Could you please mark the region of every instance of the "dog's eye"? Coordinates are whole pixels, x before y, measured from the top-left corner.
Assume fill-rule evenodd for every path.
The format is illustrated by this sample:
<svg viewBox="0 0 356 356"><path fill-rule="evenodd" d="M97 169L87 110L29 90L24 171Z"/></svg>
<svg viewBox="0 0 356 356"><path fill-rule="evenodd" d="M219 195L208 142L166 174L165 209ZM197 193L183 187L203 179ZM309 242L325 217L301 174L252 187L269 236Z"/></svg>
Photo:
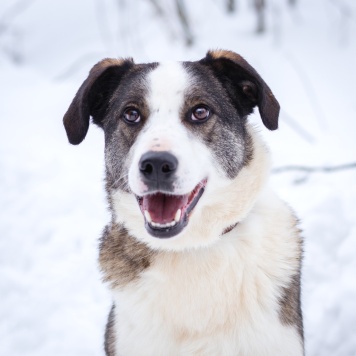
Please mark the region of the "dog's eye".
<svg viewBox="0 0 356 356"><path fill-rule="evenodd" d="M139 111L134 108L128 108L124 111L123 116L124 120L128 123L136 123L140 122L141 118Z"/></svg>
<svg viewBox="0 0 356 356"><path fill-rule="evenodd" d="M201 105L199 105L192 110L191 119L193 121L205 121L210 115L210 111L208 107Z"/></svg>

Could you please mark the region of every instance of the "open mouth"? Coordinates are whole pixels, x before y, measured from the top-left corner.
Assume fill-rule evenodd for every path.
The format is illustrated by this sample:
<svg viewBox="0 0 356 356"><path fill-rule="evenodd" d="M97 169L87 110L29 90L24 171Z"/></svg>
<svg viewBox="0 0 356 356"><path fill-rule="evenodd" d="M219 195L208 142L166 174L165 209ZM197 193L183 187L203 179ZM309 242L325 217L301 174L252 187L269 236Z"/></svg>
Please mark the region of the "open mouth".
<svg viewBox="0 0 356 356"><path fill-rule="evenodd" d="M187 224L189 219L189 215L198 202L204 191L208 179L203 179L193 190L193 191L185 195L172 195L160 192L143 196L137 198L140 208L144 216L146 229L151 235L160 238L169 238L174 236L181 232Z"/></svg>

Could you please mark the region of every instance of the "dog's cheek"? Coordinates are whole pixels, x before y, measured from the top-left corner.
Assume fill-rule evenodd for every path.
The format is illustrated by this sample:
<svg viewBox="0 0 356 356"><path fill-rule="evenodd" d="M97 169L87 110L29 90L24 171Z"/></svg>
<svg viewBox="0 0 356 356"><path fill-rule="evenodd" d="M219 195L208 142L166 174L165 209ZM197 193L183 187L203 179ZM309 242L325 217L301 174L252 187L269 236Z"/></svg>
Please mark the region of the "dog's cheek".
<svg viewBox="0 0 356 356"><path fill-rule="evenodd" d="M119 189L124 191L128 191L128 183L126 178L127 174L125 174L125 165L123 162L125 158L122 153L111 149L111 146L105 149L106 173L106 178L107 186L109 190L114 190Z"/></svg>
<svg viewBox="0 0 356 356"><path fill-rule="evenodd" d="M199 151L205 154L197 156L196 162L202 162L207 161L206 165L209 171L213 170L214 174L218 173L222 179L226 179L230 180L236 178L236 177L243 166L248 163L248 159L246 159L252 149L249 138L247 140L238 132L234 132L232 128L226 127L222 127L218 125L214 125L214 129L213 133L207 134L202 130L198 135L201 144L201 148Z"/></svg>
<svg viewBox="0 0 356 356"><path fill-rule="evenodd" d="M212 153L227 178L234 179L243 165L243 159L245 150L245 146L243 140L239 137L226 130L220 133L221 139L219 139L211 145Z"/></svg>
<svg viewBox="0 0 356 356"><path fill-rule="evenodd" d="M117 123L119 124L109 126L104 129L105 133L105 152L106 174L107 186L112 189L120 189L124 191L129 191L128 180L128 161L130 157L130 148L134 142L130 136L130 132L125 132L125 128L123 123Z"/></svg>
<svg viewBox="0 0 356 356"><path fill-rule="evenodd" d="M206 145L196 137L187 135L185 140L180 146L178 158L181 163L178 176L180 178L177 182L177 188L180 186L187 191L193 190L197 183L202 180L209 177L214 164L211 153Z"/></svg>
<svg viewBox="0 0 356 356"><path fill-rule="evenodd" d="M217 168L224 178L234 179L242 167L248 163L248 157L251 150L251 142L243 122L236 117L236 112L227 110L226 112L222 113L222 117L214 116L204 124L198 125L187 125L187 130L190 130L190 135L193 140L200 140L201 146L207 148L214 164L215 168ZM198 158L199 154L197 149L198 154L193 161L199 162L200 158Z"/></svg>
<svg viewBox="0 0 356 356"><path fill-rule="evenodd" d="M239 172L243 166L247 165L250 159L250 152L252 152L252 142L244 126L233 121L229 122L225 118L224 120L220 119L220 121L226 121L216 125L215 126L214 134L209 137L204 136L204 141L205 141L221 170L223 171L226 178L232 179L236 178Z"/></svg>

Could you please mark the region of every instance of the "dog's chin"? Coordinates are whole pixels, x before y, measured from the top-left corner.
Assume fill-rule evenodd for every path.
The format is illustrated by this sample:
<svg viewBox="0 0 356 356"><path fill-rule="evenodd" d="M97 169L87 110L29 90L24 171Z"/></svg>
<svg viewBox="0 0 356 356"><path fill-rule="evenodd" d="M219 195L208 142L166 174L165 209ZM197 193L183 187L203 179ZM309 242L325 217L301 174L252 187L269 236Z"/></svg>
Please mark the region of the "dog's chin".
<svg viewBox="0 0 356 356"><path fill-rule="evenodd" d="M163 239L167 238L171 238L181 233L188 224L190 215L202 196L208 179L204 179L196 185L196 186L190 193L183 195L174 195L164 192L159 191L141 196L136 196L138 202L145 221L145 227L148 233L154 237Z"/></svg>

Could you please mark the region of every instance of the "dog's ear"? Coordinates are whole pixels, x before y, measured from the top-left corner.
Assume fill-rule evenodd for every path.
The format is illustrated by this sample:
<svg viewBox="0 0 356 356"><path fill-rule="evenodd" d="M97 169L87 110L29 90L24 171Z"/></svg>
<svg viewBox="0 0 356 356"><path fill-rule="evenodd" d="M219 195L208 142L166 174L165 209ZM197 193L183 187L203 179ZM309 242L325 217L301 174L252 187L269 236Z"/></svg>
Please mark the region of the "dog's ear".
<svg viewBox="0 0 356 356"><path fill-rule="evenodd" d="M278 128L278 119L280 107L272 92L268 86L252 66L244 59L239 55L230 51L218 50L216 51L209 51L206 56L199 62L211 67L218 78L231 96L233 101L236 100L240 103L244 111L244 115L249 115L257 104L259 109L260 115L265 126L270 130L274 130Z"/></svg>
<svg viewBox="0 0 356 356"><path fill-rule="evenodd" d="M63 122L67 133L68 139L71 144L78 144L82 142L88 131L90 115L94 122L100 126L105 113L112 93L119 84L122 77L134 64L132 59L104 59L95 65L91 70L87 78L82 84L63 118Z"/></svg>

